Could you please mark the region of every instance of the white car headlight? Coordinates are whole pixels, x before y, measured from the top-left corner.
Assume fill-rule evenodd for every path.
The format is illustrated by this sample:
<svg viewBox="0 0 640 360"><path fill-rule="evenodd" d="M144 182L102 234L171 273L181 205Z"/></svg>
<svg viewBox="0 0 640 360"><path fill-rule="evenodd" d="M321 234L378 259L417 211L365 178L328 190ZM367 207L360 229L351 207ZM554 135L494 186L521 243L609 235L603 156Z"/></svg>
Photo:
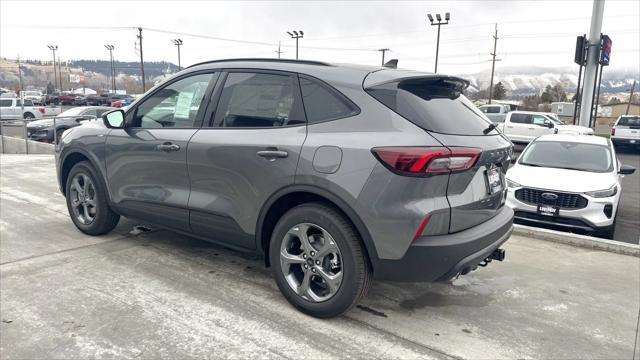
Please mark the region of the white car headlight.
<svg viewBox="0 0 640 360"><path fill-rule="evenodd" d="M521 185L516 182L512 181L513 180L506 179L507 184L508 188L514 188L521 187Z"/></svg>
<svg viewBox="0 0 640 360"><path fill-rule="evenodd" d="M616 185L612 186L614 187L608 188L610 189L596 191L586 192L583 194L596 198L601 198L610 197L616 195L618 190Z"/></svg>

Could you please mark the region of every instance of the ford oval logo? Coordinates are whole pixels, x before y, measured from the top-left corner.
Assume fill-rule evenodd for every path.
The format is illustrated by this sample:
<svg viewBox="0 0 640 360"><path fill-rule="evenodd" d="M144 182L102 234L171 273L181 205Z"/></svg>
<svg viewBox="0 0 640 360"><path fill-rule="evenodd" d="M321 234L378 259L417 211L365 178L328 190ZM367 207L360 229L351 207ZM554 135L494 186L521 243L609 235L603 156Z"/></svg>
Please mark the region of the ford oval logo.
<svg viewBox="0 0 640 360"><path fill-rule="evenodd" d="M558 195L557 194L545 192L541 194L542 197L547 200L554 200L558 199Z"/></svg>

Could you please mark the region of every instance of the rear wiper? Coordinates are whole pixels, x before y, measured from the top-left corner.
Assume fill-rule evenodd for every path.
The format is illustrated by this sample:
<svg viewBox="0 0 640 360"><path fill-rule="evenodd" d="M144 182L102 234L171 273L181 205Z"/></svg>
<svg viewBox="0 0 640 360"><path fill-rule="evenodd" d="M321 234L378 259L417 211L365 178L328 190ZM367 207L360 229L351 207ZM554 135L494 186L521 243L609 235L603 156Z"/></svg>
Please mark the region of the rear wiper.
<svg viewBox="0 0 640 360"><path fill-rule="evenodd" d="M497 128L497 124L493 123L491 123L487 128L483 130L483 134L486 135L492 131Z"/></svg>

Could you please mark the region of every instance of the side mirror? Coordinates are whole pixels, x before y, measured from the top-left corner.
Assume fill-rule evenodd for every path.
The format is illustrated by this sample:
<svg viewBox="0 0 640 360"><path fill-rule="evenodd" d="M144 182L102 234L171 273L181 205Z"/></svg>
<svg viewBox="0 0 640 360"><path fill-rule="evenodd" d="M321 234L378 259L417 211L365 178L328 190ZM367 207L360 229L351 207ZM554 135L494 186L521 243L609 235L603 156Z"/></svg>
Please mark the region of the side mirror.
<svg viewBox="0 0 640 360"><path fill-rule="evenodd" d="M554 127L554 124L549 120L544 120L543 124L545 127L552 128Z"/></svg>
<svg viewBox="0 0 640 360"><path fill-rule="evenodd" d="M628 165L622 165L620 168L618 173L622 175L630 175L634 173L636 169L635 168L635 167Z"/></svg>
<svg viewBox="0 0 640 360"><path fill-rule="evenodd" d="M103 115L102 118L104 123L107 128L124 128L125 120L125 115L124 111L120 110L114 110Z"/></svg>

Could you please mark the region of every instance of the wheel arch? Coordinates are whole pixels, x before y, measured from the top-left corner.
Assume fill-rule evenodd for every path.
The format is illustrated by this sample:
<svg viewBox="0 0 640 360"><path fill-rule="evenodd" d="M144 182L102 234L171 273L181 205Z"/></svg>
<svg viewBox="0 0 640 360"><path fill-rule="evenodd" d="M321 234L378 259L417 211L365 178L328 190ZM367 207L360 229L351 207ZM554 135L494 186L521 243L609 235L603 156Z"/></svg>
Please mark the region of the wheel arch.
<svg viewBox="0 0 640 360"><path fill-rule="evenodd" d="M360 236L362 241L367 258L368 264L372 270L375 269L379 259L371 236L364 223L350 205L339 197L327 190L311 185L293 185L282 189L273 194L264 204L260 213L256 226L256 248L265 258L265 265L269 266L269 244L271 239L271 235L279 218L287 211L293 207L304 203L315 202L322 202L338 210L354 227Z"/></svg>
<svg viewBox="0 0 640 360"><path fill-rule="evenodd" d="M107 187L102 167L98 166L97 161L84 150L79 148L73 148L66 152L62 156L62 160L60 163L60 188L64 196L66 196L66 183L70 172L74 165L82 161L88 161L94 168L100 179L98 179L104 187L106 193L109 200L111 199L108 186Z"/></svg>

